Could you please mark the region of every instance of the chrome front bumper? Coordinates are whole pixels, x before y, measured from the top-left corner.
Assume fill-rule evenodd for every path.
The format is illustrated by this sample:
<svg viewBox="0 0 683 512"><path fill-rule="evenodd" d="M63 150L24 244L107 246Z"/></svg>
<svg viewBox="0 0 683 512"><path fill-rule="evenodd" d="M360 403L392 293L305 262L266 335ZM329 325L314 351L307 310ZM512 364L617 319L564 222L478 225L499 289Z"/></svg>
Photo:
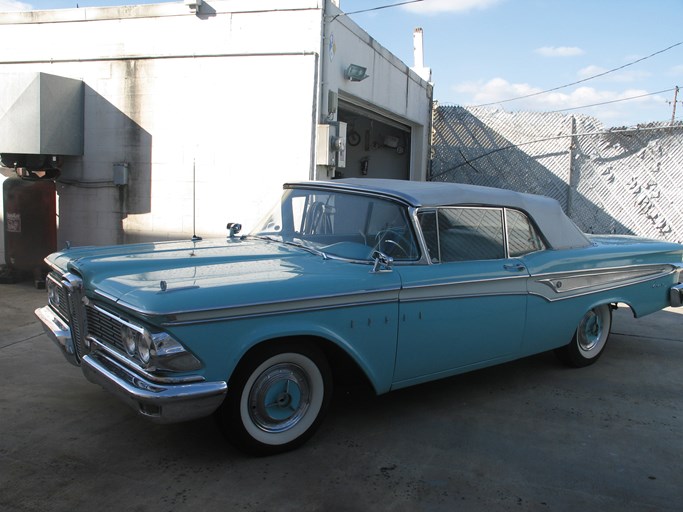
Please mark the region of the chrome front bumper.
<svg viewBox="0 0 683 512"><path fill-rule="evenodd" d="M123 365L106 353L95 351L85 355L79 363L74 348L70 329L66 323L48 306L34 310L48 337L59 346L66 359L71 363L80 366L87 380L101 386L134 409L139 414L158 423L171 423L194 419L210 415L221 405L227 391L227 383L223 381L213 382L167 383L155 382Z"/></svg>
<svg viewBox="0 0 683 512"><path fill-rule="evenodd" d="M171 423L204 417L214 412L221 404L227 391L227 382L198 382L179 384L164 384L150 381L133 372L107 355L100 352L94 352L85 356L82 361L82 371L88 380L101 386L138 412L142 416L159 423Z"/></svg>

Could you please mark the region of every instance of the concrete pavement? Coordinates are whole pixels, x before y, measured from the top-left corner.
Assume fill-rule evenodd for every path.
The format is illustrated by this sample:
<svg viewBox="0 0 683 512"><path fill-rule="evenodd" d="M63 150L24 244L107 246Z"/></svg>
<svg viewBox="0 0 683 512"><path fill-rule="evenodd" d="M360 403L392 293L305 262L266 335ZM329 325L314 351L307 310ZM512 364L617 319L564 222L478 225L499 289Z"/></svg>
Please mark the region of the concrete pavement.
<svg viewBox="0 0 683 512"><path fill-rule="evenodd" d="M0 286L0 304L3 319L0 334L0 511L128 510L132 511L219 510L260 511L502 511L679 511L683 497L683 311L670 309L635 321L627 310L616 311L610 342L600 362L586 369L567 369L547 354L374 398L359 390L337 392L328 418L312 441L297 451L270 458L253 459L236 452L223 439L211 418L175 425L158 426L135 416L128 408L85 379L79 370L66 362L33 317L33 309L45 303L46 294L27 283Z"/></svg>

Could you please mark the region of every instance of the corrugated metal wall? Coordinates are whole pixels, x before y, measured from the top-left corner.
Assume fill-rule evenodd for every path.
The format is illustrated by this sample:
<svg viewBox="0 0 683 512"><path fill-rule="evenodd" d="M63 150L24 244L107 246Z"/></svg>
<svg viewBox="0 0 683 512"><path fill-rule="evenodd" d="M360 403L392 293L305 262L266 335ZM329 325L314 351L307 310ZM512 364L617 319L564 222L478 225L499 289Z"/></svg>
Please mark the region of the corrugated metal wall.
<svg viewBox="0 0 683 512"><path fill-rule="evenodd" d="M431 180L467 183L505 188L546 195L557 199L568 214L585 232L631 234L679 242L683 242L683 123L670 128L655 124L642 126L638 130L614 129L608 133L598 120L593 117L555 113L506 112L498 110L452 106L439 106L434 109Z"/></svg>

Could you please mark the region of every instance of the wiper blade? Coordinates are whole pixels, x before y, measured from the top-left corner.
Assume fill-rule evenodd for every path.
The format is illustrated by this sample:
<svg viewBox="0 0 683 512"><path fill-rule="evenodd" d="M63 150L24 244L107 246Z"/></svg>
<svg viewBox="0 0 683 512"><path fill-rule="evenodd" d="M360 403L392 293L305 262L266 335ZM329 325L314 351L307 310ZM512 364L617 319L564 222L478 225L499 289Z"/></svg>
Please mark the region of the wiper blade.
<svg viewBox="0 0 683 512"><path fill-rule="evenodd" d="M285 241L281 241L286 245L293 246L299 248L316 255L321 256L325 260L329 259L329 256L324 252L303 244L304 243L299 243L291 241Z"/></svg>
<svg viewBox="0 0 683 512"><path fill-rule="evenodd" d="M329 259L329 256L324 252L316 249L312 247L306 245L300 242L289 241L265 235L249 235L248 238L253 238L273 242L281 243L285 245L296 247L304 250L310 253L315 255L320 256L325 260Z"/></svg>
<svg viewBox="0 0 683 512"><path fill-rule="evenodd" d="M263 235L247 235L242 238L249 239L256 239L275 242L280 242L282 241L274 237Z"/></svg>

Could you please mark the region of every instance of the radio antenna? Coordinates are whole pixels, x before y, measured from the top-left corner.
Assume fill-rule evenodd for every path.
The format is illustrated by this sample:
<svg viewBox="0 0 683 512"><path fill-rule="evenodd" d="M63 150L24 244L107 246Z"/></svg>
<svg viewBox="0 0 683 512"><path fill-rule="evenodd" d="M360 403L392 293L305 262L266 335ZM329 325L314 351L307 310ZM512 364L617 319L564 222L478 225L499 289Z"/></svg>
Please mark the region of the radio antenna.
<svg viewBox="0 0 683 512"><path fill-rule="evenodd" d="M192 241L194 242L202 240L202 237L196 236L196 160L197 159L193 158L193 232Z"/></svg>

